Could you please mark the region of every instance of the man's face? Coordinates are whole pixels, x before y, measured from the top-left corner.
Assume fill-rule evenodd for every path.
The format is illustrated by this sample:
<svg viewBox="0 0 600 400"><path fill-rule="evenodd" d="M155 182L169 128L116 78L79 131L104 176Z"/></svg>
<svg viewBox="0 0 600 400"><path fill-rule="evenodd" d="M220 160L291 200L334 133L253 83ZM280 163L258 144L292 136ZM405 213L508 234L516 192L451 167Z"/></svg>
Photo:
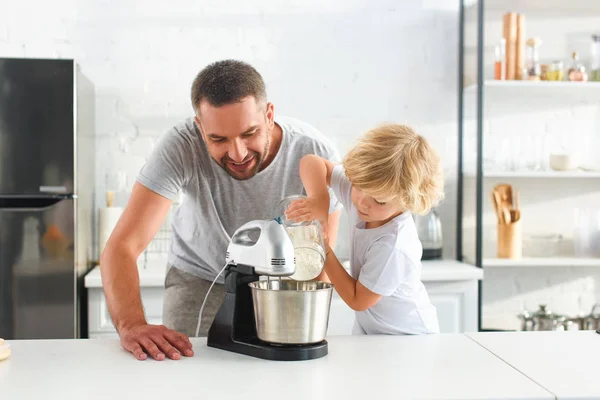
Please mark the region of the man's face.
<svg viewBox="0 0 600 400"><path fill-rule="evenodd" d="M254 176L260 169L261 165L269 153L270 133L273 128L274 108L272 103L257 103L255 97L245 97L241 102L215 107L204 101L200 104L199 111L200 116L195 116L195 121L201 131L203 139L212 158L234 178L240 180L245 180Z"/></svg>

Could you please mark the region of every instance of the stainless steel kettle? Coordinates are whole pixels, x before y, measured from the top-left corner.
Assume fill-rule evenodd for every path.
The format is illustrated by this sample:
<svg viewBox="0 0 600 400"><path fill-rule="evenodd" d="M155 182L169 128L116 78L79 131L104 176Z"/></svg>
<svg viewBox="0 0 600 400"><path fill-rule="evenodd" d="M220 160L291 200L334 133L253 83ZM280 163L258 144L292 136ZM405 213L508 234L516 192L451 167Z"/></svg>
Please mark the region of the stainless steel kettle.
<svg viewBox="0 0 600 400"><path fill-rule="evenodd" d="M432 209L428 214L422 216L420 215L413 215L419 239L421 241L423 249L422 260L442 259L442 253L443 242L442 237L442 226L441 221L436 211Z"/></svg>

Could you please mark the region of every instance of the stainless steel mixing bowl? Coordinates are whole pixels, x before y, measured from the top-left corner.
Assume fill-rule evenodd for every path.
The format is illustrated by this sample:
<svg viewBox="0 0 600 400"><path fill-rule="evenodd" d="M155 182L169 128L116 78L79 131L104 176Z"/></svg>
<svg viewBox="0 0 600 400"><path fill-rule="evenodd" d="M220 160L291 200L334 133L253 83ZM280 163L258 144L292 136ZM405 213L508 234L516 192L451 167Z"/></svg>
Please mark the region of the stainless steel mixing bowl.
<svg viewBox="0 0 600 400"><path fill-rule="evenodd" d="M327 331L333 289L333 285L325 282L314 281L271 280L269 281L256 281L249 284L252 293L255 316L257 334L260 340L272 343L287 344L303 344L316 343L325 339Z"/></svg>

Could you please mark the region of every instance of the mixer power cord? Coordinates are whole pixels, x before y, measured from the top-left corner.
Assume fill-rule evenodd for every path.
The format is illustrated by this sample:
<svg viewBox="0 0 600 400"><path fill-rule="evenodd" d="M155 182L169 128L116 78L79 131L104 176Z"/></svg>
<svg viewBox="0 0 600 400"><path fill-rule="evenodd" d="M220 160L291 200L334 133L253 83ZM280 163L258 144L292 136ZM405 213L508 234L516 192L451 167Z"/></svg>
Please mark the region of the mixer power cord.
<svg viewBox="0 0 600 400"><path fill-rule="evenodd" d="M216 281L226 268L229 264L225 264L225 265L217 275L213 281L206 294L200 309L198 317L198 321L196 330L195 335L195 337L199 337L199 334L201 326L201 321L203 309L207 300L211 290L216 282Z"/></svg>

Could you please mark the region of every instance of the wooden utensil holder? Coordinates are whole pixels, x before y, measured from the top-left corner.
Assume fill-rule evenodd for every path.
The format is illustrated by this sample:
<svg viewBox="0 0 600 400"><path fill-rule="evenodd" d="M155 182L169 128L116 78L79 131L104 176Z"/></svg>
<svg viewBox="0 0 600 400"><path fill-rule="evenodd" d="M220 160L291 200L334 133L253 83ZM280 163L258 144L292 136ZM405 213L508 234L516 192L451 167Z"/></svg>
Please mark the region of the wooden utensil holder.
<svg viewBox="0 0 600 400"><path fill-rule="evenodd" d="M497 239L497 257L507 259L518 259L522 257L522 232L520 219L517 221L505 224L498 224Z"/></svg>

